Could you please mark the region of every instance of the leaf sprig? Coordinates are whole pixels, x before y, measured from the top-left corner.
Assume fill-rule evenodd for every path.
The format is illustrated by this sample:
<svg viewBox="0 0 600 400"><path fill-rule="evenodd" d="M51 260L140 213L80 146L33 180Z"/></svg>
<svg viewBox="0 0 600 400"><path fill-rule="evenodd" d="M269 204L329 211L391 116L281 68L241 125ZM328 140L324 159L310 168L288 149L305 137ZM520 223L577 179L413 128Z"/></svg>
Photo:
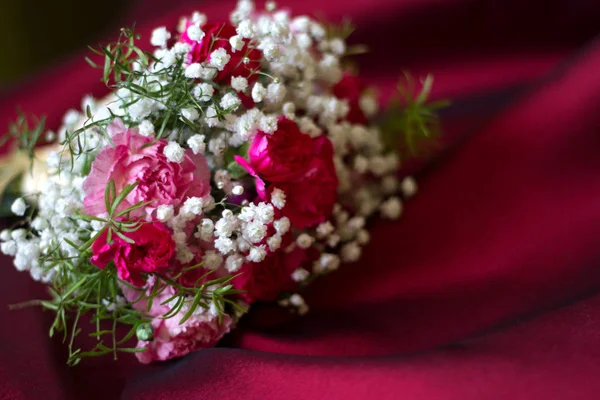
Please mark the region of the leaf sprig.
<svg viewBox="0 0 600 400"><path fill-rule="evenodd" d="M399 97L393 99L388 108L386 116L383 120L381 126L384 142L389 151L402 151L406 157L415 157L435 145L440 135L441 129L438 111L451 103L445 99L429 103L429 98L434 80L433 76L429 74L420 82L420 90L417 86L413 77L405 72L405 78L397 86Z"/></svg>

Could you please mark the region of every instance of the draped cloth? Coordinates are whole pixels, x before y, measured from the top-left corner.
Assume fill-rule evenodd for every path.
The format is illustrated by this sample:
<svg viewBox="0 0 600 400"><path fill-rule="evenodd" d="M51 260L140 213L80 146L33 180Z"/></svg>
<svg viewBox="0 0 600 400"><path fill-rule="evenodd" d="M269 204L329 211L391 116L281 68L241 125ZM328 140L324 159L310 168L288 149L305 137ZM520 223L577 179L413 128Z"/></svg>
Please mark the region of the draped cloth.
<svg viewBox="0 0 600 400"><path fill-rule="evenodd" d="M312 311L306 317L293 317L273 306L257 306L217 348L198 351L179 360L142 367L132 356L86 360L73 369L65 365L66 345L47 334L53 315L35 308L8 312L6 305L46 295L43 287L13 269L9 258L1 258L0 305L0 398L5 399L404 399L600 399L600 180L600 2L579 0L350 0L279 1L297 14L320 12L333 22L349 15L358 28L351 41L368 45L372 53L359 58L362 76L388 97L403 69L419 77L430 71L436 77L433 98L451 98L454 104L443 112L444 136L442 151L415 170L421 192L406 205L400 222L374 221L371 242L360 261L318 281L304 293ZM19 105L27 112L47 115L50 128L56 128L65 109L78 106L83 94L104 95L98 72L89 69L80 55L32 80L1 100L0 121L3 130ZM136 23L146 40L153 26L173 26L180 15L199 9L213 19L224 19L234 3L222 0L193 2L142 0L122 24Z"/></svg>

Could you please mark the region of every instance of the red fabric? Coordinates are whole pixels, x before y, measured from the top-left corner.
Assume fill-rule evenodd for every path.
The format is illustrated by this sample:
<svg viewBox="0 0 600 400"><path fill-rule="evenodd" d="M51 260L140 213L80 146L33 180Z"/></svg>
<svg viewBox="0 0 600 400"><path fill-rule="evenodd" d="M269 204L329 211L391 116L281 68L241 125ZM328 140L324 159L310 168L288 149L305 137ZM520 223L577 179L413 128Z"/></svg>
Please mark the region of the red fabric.
<svg viewBox="0 0 600 400"><path fill-rule="evenodd" d="M331 1L307 0L287 3L299 13L320 10L333 20L349 14L359 28L354 40L370 45L372 54L361 58L362 73L389 94L402 67L416 74L431 72L436 76L435 97L453 97L455 104L445 112L446 148L420 172L420 194L406 206L404 218L398 223L375 222L372 242L361 261L317 282L306 294L313 312L297 319L267 305L254 311L219 348L202 351L175 362L140 367L132 358L90 360L73 369L64 366L65 345L46 337L52 314L35 309L12 311L0 307L0 398L7 399L339 399L596 399L600 397L600 292L600 113L600 40L594 38L600 26L600 5L593 1L379 0ZM1 102L0 123L4 126L18 103L27 111L48 114L54 127L65 109L78 104L82 93L102 93L94 72L77 59ZM13 303L44 295L43 288L14 271L7 258L3 258L0 304ZM146 18L140 25L143 31L152 26L174 22L177 15L194 7L174 8L175 1L143 1ZM231 2L214 1L201 8L212 18L223 17ZM170 15L151 19L151 10L158 15L168 7Z"/></svg>

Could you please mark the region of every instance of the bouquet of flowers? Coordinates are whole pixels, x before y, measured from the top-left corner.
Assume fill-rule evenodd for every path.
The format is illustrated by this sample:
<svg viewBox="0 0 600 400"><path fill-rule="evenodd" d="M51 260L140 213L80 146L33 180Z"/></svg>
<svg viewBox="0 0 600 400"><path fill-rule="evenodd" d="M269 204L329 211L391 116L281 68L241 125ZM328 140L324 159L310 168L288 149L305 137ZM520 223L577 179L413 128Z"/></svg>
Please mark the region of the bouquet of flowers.
<svg viewBox="0 0 600 400"><path fill-rule="evenodd" d="M265 10L257 10L251 1L241 0L227 22L209 22L201 12L182 18L177 29L156 28L149 39L155 50L146 52L135 45L140 36L125 28L117 41L96 50L106 61L87 61L101 69L112 94L102 100L84 98L82 112L68 111L59 133L44 132L43 122L32 128L24 116L10 130L21 151L32 158L34 174L25 174L26 189L35 177L37 184L12 204L13 213L25 217L17 226L0 234L2 252L14 257L15 268L48 285L52 298L33 302L57 313L49 334L62 331L69 344L69 363L76 364L85 356L134 352L142 363L179 357L192 351L216 345L254 302L276 301L301 315L309 310L298 290L319 276L359 259L362 247L369 243L368 219L376 214L393 220L401 215L404 199L416 194L416 183L411 177L399 178L400 148L414 150L418 140L435 134L437 104L425 104L432 80L425 79L420 92L399 87L404 100L390 117L376 119L379 109L376 93L365 87L347 62L356 49L345 44L350 26L332 27L303 15L296 17L268 2ZM75 339L83 321L92 323L95 348L78 349ZM46 153L44 164L39 165L40 148Z"/></svg>

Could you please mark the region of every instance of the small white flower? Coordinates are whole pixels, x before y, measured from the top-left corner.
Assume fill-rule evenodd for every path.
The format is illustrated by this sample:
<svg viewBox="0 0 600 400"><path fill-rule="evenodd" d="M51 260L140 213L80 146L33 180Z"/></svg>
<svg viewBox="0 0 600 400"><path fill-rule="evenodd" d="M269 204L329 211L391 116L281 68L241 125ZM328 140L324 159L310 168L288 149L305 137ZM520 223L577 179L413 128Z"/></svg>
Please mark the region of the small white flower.
<svg viewBox="0 0 600 400"><path fill-rule="evenodd" d="M388 164L386 160L383 156L379 155L372 157L369 160L369 167L371 171L371 172L377 176L381 176L387 173L389 169Z"/></svg>
<svg viewBox="0 0 600 400"><path fill-rule="evenodd" d="M230 237L233 233L237 226L237 221L235 216L222 217L224 218L219 219L215 225L215 235L220 236Z"/></svg>
<svg viewBox="0 0 600 400"><path fill-rule="evenodd" d="M303 117L299 119L298 123L300 130L304 133L305 133L314 138L319 136L322 134L322 130L318 127L312 119L308 117Z"/></svg>
<svg viewBox="0 0 600 400"><path fill-rule="evenodd" d="M306 270L302 268L298 268L293 272L291 276L294 281L297 282L302 282L306 280L309 277L310 273Z"/></svg>
<svg viewBox="0 0 600 400"><path fill-rule="evenodd" d="M356 216L347 221L347 227L354 231L358 231L364 227L366 222L364 217L360 216Z"/></svg>
<svg viewBox="0 0 600 400"><path fill-rule="evenodd" d="M160 47L164 47L167 45L167 41L171 38L171 35L166 28L167 27L160 27L153 30L150 41L153 46Z"/></svg>
<svg viewBox="0 0 600 400"><path fill-rule="evenodd" d="M401 189L404 196L408 198L414 196L417 192L418 188L416 182L412 177L408 176L403 179L401 183Z"/></svg>
<svg viewBox="0 0 600 400"><path fill-rule="evenodd" d="M370 240L370 235L368 231L364 229L362 230L361 230L357 233L356 238L357 242L361 245L366 245Z"/></svg>
<svg viewBox="0 0 600 400"><path fill-rule="evenodd" d="M225 266L228 271L228 272L233 273L237 272L242 266L244 262L244 258L242 255L238 254L234 254L229 256L228 256L225 262Z"/></svg>
<svg viewBox="0 0 600 400"><path fill-rule="evenodd" d="M209 64L214 67L221 71L224 69L225 65L229 62L231 57L224 48L220 48L211 52Z"/></svg>
<svg viewBox="0 0 600 400"><path fill-rule="evenodd" d="M295 104L292 102L288 102L283 104L282 110L284 114L285 117L292 120L295 118Z"/></svg>
<svg viewBox="0 0 600 400"><path fill-rule="evenodd" d="M202 26L206 24L207 20L207 18L206 14L195 11L192 15L191 21L193 24L197 24L198 26Z"/></svg>
<svg viewBox="0 0 600 400"><path fill-rule="evenodd" d="M221 254L226 255L233 251L235 247L235 245L232 239L222 236L216 239L214 243L215 247Z"/></svg>
<svg viewBox="0 0 600 400"><path fill-rule="evenodd" d="M11 207L11 211L16 215L20 216L24 216L25 212L26 212L27 206L23 198L18 198L12 203Z"/></svg>
<svg viewBox="0 0 600 400"><path fill-rule="evenodd" d="M297 307L301 307L301 306L305 305L305 301L303 297L296 293L291 296L290 295L289 301L291 304Z"/></svg>
<svg viewBox="0 0 600 400"><path fill-rule="evenodd" d="M286 196L284 192L280 189L276 188L272 191L271 196L271 204L278 209L283 209L285 206L286 200Z"/></svg>
<svg viewBox="0 0 600 400"><path fill-rule="evenodd" d="M215 127L219 125L220 121L219 121L217 109L213 106L212 105L207 108L206 113L205 121L208 126L211 127Z"/></svg>
<svg viewBox="0 0 600 400"><path fill-rule="evenodd" d="M274 83L269 84L267 89L267 93L266 97L268 102L271 104L277 104L283 101L287 93L287 90L284 84L278 83L272 82Z"/></svg>
<svg viewBox="0 0 600 400"><path fill-rule="evenodd" d="M0 232L0 240L5 241L11 240L11 231L7 229L5 229Z"/></svg>
<svg viewBox="0 0 600 400"><path fill-rule="evenodd" d="M201 42L204 37L205 37L205 32L198 26L200 25L193 24L195 25L190 25L187 30L188 37L192 40L199 42Z"/></svg>
<svg viewBox="0 0 600 400"><path fill-rule="evenodd" d="M386 201L380 206L380 210L383 217L390 219L397 219L401 215L403 207L401 200L397 197L392 197Z"/></svg>
<svg viewBox="0 0 600 400"><path fill-rule="evenodd" d="M312 22L311 27L311 34L316 38L320 40L321 39L326 35L326 31L324 27L319 23L315 22Z"/></svg>
<svg viewBox="0 0 600 400"><path fill-rule="evenodd" d="M130 117L135 120L142 120L150 115L152 111L153 101L147 98L142 98L129 106L128 109ZM103 119L104 118L99 118L95 120Z"/></svg>
<svg viewBox="0 0 600 400"><path fill-rule="evenodd" d="M339 56L341 56L345 53L346 49L346 45L344 41L339 38L335 38L328 42L324 41L320 44L325 48L330 50L335 54Z"/></svg>
<svg viewBox="0 0 600 400"><path fill-rule="evenodd" d="M207 83L201 83L194 88L193 93L194 97L195 97L200 101L206 102L211 100L212 97L214 93L214 87L211 85Z"/></svg>
<svg viewBox="0 0 600 400"><path fill-rule="evenodd" d="M241 76L231 77L231 87L235 90L241 92L245 92L248 87L248 80L244 77Z"/></svg>
<svg viewBox="0 0 600 400"><path fill-rule="evenodd" d="M205 152L206 148L205 139L205 135L196 134L192 136L187 140L188 147L192 150L193 154L200 154Z"/></svg>
<svg viewBox="0 0 600 400"><path fill-rule="evenodd" d="M364 174L368 169L369 165L369 162L367 158L361 155L357 155L354 160L354 170L360 174Z"/></svg>
<svg viewBox="0 0 600 400"><path fill-rule="evenodd" d="M289 231L290 227L290 220L286 217L282 217L281 219L274 221L273 225L277 233L281 235L284 235Z"/></svg>
<svg viewBox="0 0 600 400"><path fill-rule="evenodd" d="M275 235L267 239L267 244L271 252L277 251L281 246L282 241L282 237L279 235Z"/></svg>
<svg viewBox="0 0 600 400"><path fill-rule="evenodd" d="M340 259L337 255L328 253L322 253L318 261L314 265L314 272L318 273L323 272L327 272L335 270L339 267L340 263Z"/></svg>
<svg viewBox="0 0 600 400"><path fill-rule="evenodd" d="M299 32L306 32L310 29L311 22L310 18L307 16L299 16L297 17L296 17L292 20L291 27L294 31Z"/></svg>
<svg viewBox="0 0 600 400"><path fill-rule="evenodd" d="M143 120L138 127L139 133L144 136L149 137L153 136L155 132L155 128L153 124L150 120Z"/></svg>
<svg viewBox="0 0 600 400"><path fill-rule="evenodd" d="M290 39L290 27L287 13L284 11L274 14L274 20L269 29L273 39L281 43L289 43Z"/></svg>
<svg viewBox="0 0 600 400"><path fill-rule="evenodd" d="M398 190L399 186L399 182L397 178L394 176L387 176L382 180L382 184L381 184L383 189L386 194L390 194L394 193Z"/></svg>
<svg viewBox="0 0 600 400"><path fill-rule="evenodd" d="M208 144L209 151L216 156L220 157L224 154L227 147L227 144L225 140L222 136L219 136L219 137L211 139Z"/></svg>
<svg viewBox="0 0 600 400"><path fill-rule="evenodd" d="M196 121L199 117L199 115L198 111L194 108L185 108L181 110L181 115L188 120L192 122Z"/></svg>
<svg viewBox="0 0 600 400"><path fill-rule="evenodd" d="M296 42L298 46L302 49L307 49L311 47L312 45L312 39L309 34L303 33L299 33L301 34L296 35Z"/></svg>
<svg viewBox="0 0 600 400"><path fill-rule="evenodd" d="M367 117L371 117L375 115L378 110L378 106L376 98L370 94L366 94L360 97L359 104L360 108Z"/></svg>
<svg viewBox="0 0 600 400"><path fill-rule="evenodd" d="M254 208L253 208L249 206L245 207L242 207L239 214L238 213L238 217L241 221L248 222L249 222L253 220L255 216L255 212Z"/></svg>
<svg viewBox="0 0 600 400"><path fill-rule="evenodd" d="M259 124L259 129L263 132L268 134L272 134L276 132L278 127L277 116L273 115L267 115L269 116L264 116L260 119Z"/></svg>
<svg viewBox="0 0 600 400"><path fill-rule="evenodd" d="M343 246L340 253L343 261L349 263L358 261L361 255L362 251L360 246L356 242L352 242Z"/></svg>
<svg viewBox="0 0 600 400"><path fill-rule="evenodd" d="M273 43L269 43L263 48L263 53L266 59L270 62L274 62L278 60L281 56L281 52L280 48L277 44Z"/></svg>
<svg viewBox="0 0 600 400"><path fill-rule="evenodd" d="M15 241L9 240L11 241L7 241L0 244L0 250L3 254L14 257L17 253L18 249L17 243Z"/></svg>
<svg viewBox="0 0 600 400"><path fill-rule="evenodd" d="M262 202L256 206L255 213L255 219L265 224L270 224L273 220L274 214L274 210L273 205Z"/></svg>
<svg viewBox="0 0 600 400"><path fill-rule="evenodd" d="M162 222L164 222L173 218L174 214L174 209L172 205L159 205L157 208L157 219Z"/></svg>
<svg viewBox="0 0 600 400"><path fill-rule="evenodd" d="M333 233L335 229L331 222L327 221L318 225L316 230L319 238L323 238L328 236L332 233Z"/></svg>
<svg viewBox="0 0 600 400"><path fill-rule="evenodd" d="M240 35L234 35L236 36L232 36L229 40L230 46L231 44L232 53L234 53L242 49L244 45L244 41Z"/></svg>
<svg viewBox="0 0 600 400"><path fill-rule="evenodd" d="M209 250L204 254L203 259L203 264L204 268L211 270L215 270L216 269L223 263L223 259L222 255L212 250Z"/></svg>
<svg viewBox="0 0 600 400"><path fill-rule="evenodd" d="M254 243L258 243L262 241L265 237L267 233L267 228L264 224L259 221L253 221L244 226L244 236L249 242Z"/></svg>
<svg viewBox="0 0 600 400"><path fill-rule="evenodd" d="M179 163L183 162L185 154L185 151L177 142L171 141L163 148L163 153L166 157L168 161L172 162Z"/></svg>
<svg viewBox="0 0 600 400"><path fill-rule="evenodd" d="M202 76L203 68L201 64L197 63L193 63L186 68L184 74L186 78L194 79L198 79Z"/></svg>
<svg viewBox="0 0 600 400"><path fill-rule="evenodd" d="M339 243L341 239L339 235L335 234L331 234L327 239L327 245L330 247L336 247Z"/></svg>
<svg viewBox="0 0 600 400"><path fill-rule="evenodd" d="M296 243L300 248L305 249L311 247L314 242L314 238L304 232L297 237L296 242Z"/></svg>
<svg viewBox="0 0 600 400"><path fill-rule="evenodd" d="M265 9L270 12L272 12L276 9L277 5L275 1L270 0L265 3Z"/></svg>
<svg viewBox="0 0 600 400"><path fill-rule="evenodd" d="M267 92L265 88L261 83L257 82L253 87L252 92L252 98L255 103L257 103L262 102Z"/></svg>
<svg viewBox="0 0 600 400"><path fill-rule="evenodd" d="M190 50L190 48L189 44L180 42L176 42L171 51L176 55L183 55L187 54Z"/></svg>
<svg viewBox="0 0 600 400"><path fill-rule="evenodd" d="M202 241L208 241L212 240L213 236L214 228L214 224L212 220L208 219L203 219L202 222L198 227L198 231L195 237L199 237Z"/></svg>
<svg viewBox="0 0 600 400"><path fill-rule="evenodd" d="M240 185L237 185L232 188L232 194L236 196L242 195L244 192L244 187Z"/></svg>
<svg viewBox="0 0 600 400"><path fill-rule="evenodd" d="M247 38L248 39L252 38L255 34L255 27L251 20L247 19L240 22L236 30L239 35L243 38Z"/></svg>
<svg viewBox="0 0 600 400"><path fill-rule="evenodd" d="M263 246L253 247L251 248L246 260L251 261L257 263L261 262L265 259L266 255L266 252L264 244Z"/></svg>
<svg viewBox="0 0 600 400"><path fill-rule="evenodd" d="M203 212L203 199L198 197L191 197L185 200L183 207L185 212L187 212L191 213L195 215L201 215Z"/></svg>
<svg viewBox="0 0 600 400"><path fill-rule="evenodd" d="M232 93L226 93L222 98L220 102L221 109L234 111L241 105L241 101L236 94Z"/></svg>

